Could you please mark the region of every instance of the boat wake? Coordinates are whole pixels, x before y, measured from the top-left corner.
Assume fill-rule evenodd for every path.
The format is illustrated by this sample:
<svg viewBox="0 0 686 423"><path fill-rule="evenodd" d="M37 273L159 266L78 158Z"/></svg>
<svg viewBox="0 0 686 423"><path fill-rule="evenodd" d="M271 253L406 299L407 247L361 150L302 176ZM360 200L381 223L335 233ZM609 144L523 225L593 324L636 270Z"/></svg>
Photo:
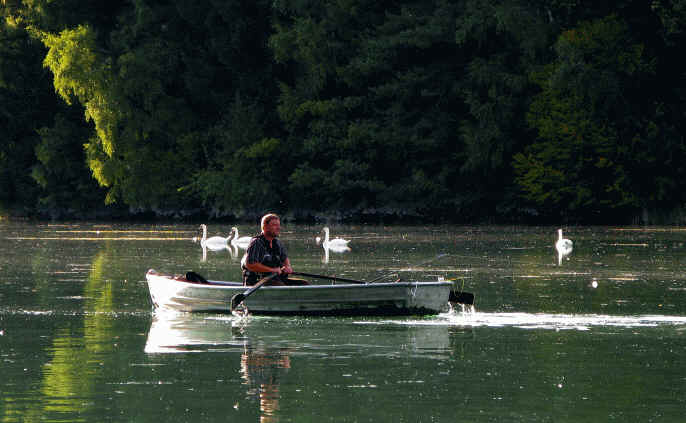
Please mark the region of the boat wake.
<svg viewBox="0 0 686 423"><path fill-rule="evenodd" d="M575 315L571 314L525 313L482 313L471 309L462 311L452 311L440 314L437 318L429 320L397 321L402 324L451 326L470 327L514 327L526 329L575 330L583 331L598 327L616 327L625 328L675 326L685 326L679 330L686 330L686 316L645 315L637 316L630 316L586 314Z"/></svg>

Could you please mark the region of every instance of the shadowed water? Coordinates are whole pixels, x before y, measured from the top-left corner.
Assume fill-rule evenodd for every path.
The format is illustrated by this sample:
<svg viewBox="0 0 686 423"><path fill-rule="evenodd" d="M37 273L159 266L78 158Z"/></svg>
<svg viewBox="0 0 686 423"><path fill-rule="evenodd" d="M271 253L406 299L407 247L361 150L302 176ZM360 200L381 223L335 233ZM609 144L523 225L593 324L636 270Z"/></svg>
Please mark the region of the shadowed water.
<svg viewBox="0 0 686 423"><path fill-rule="evenodd" d="M686 231L675 228L568 227L563 233L574 242L573 252L559 263L555 247L557 227L372 226L331 226L332 235L351 239L349 252L326 251L314 241L322 227L284 224L282 236L296 271L366 280L436 280L441 277L476 295L475 308L457 308L431 317L272 317L166 313L153 312L143 276L148 268L179 274L192 269L211 279L238 280L241 249L205 250L192 238L202 236L197 225L165 225L33 224L0 222L0 273L0 422L49 421L333 421L444 422L463 421L577 422L582 421L683 421L686 389L686 366L681 358L686 351L686 279L682 272ZM229 234L230 226L209 224L208 236ZM239 227L242 236L256 231L248 227Z"/></svg>

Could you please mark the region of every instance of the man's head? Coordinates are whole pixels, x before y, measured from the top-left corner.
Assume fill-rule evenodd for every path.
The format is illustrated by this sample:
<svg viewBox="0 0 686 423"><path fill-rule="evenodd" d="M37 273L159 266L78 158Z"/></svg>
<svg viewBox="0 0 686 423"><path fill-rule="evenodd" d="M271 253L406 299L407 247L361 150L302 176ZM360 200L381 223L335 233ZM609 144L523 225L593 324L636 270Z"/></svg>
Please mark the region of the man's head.
<svg viewBox="0 0 686 423"><path fill-rule="evenodd" d="M261 220L261 227L263 234L270 238L275 238L279 236L280 230L280 219L278 215L270 213L263 216Z"/></svg>

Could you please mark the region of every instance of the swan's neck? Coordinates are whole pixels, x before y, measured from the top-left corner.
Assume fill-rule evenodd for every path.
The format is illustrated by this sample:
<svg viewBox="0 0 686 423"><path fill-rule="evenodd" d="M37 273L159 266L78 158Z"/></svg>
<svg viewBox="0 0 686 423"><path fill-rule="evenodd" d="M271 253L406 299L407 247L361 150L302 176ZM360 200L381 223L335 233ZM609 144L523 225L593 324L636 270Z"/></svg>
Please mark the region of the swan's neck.
<svg viewBox="0 0 686 423"><path fill-rule="evenodd" d="M207 230L206 226L204 225L202 226L203 232L203 233L201 241L205 241L206 240Z"/></svg>
<svg viewBox="0 0 686 423"><path fill-rule="evenodd" d="M324 237L324 242L327 243L329 242L329 236L330 238L329 230L328 228L324 228L325 238Z"/></svg>
<svg viewBox="0 0 686 423"><path fill-rule="evenodd" d="M558 229L559 239L560 240L564 239L563 238L563 234L561 228L559 231Z"/></svg>

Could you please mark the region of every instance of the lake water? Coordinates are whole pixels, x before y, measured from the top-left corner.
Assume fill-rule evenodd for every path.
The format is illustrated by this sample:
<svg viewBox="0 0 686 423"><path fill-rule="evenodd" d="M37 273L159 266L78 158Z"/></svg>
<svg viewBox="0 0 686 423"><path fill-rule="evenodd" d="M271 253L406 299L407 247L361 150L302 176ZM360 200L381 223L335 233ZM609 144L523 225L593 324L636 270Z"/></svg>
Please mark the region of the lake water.
<svg viewBox="0 0 686 423"><path fill-rule="evenodd" d="M192 270L212 279L238 280L241 251L204 251L192 238L201 235L198 225L108 224L37 224L0 221L0 422L207 422L222 421L263 422L604 422L608 421L683 422L686 403L686 279L684 272L686 230L679 228L568 227L564 235L574 241L574 252L559 263L554 247L558 228L501 226L331 226L332 235L351 239L349 252L327 254L314 240L322 226L284 224L282 235L296 271L367 280L448 279L476 296L475 309L455 310L433 317L274 317L157 313L152 310L144 275L149 268L176 274ZM229 225L209 224L208 235L229 234ZM256 230L242 225L241 236Z"/></svg>

